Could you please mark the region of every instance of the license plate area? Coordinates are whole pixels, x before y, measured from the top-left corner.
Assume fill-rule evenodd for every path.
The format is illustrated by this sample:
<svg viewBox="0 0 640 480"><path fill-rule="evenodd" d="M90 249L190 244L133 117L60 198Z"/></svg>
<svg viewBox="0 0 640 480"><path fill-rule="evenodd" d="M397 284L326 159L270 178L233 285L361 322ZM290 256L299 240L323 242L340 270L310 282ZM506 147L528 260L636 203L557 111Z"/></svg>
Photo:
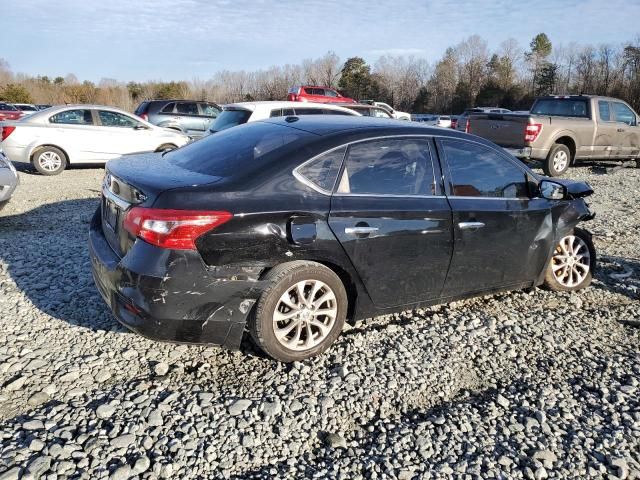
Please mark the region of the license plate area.
<svg viewBox="0 0 640 480"><path fill-rule="evenodd" d="M121 214L120 208L113 202L107 198L104 198L103 203L103 218L105 225L109 227L113 232L117 232L119 218Z"/></svg>

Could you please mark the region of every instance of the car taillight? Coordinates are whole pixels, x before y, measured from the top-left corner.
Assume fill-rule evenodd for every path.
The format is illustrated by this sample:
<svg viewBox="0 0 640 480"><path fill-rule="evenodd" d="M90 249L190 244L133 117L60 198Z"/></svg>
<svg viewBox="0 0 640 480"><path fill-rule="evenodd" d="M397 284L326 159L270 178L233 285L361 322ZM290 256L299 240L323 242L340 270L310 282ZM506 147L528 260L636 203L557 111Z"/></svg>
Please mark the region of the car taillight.
<svg viewBox="0 0 640 480"><path fill-rule="evenodd" d="M141 118L146 121L148 121L148 114L146 113L142 113L138 116Z"/></svg>
<svg viewBox="0 0 640 480"><path fill-rule="evenodd" d="M131 234L161 248L184 250L196 250L195 241L198 237L230 220L233 214L223 211L203 211L181 210L157 209L141 207L134 207L127 214L124 221L124 228Z"/></svg>
<svg viewBox="0 0 640 480"><path fill-rule="evenodd" d="M17 127L13 126L3 126L5 127L1 127L1 141L3 141L7 139L15 129Z"/></svg>
<svg viewBox="0 0 640 480"><path fill-rule="evenodd" d="M467 119L465 125L465 133L471 133L471 126L470 119Z"/></svg>
<svg viewBox="0 0 640 480"><path fill-rule="evenodd" d="M541 132L542 128L542 124L531 124L526 126L525 130L525 134L524 141L527 142L534 142L537 138Z"/></svg>
<svg viewBox="0 0 640 480"><path fill-rule="evenodd" d="M452 129L456 129L457 127L457 119L456 121L455 119L451 121L451 127Z"/></svg>

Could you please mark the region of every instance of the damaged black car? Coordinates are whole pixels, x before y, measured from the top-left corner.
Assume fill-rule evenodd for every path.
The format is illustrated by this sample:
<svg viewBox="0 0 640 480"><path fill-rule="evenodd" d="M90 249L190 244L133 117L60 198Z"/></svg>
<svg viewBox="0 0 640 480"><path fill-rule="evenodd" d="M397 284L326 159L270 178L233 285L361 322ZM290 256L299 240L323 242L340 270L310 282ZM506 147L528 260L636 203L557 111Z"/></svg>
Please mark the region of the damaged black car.
<svg viewBox="0 0 640 480"><path fill-rule="evenodd" d="M132 330L150 338L174 342L215 344L237 349L246 332L265 353L285 363L321 354L337 339L345 322L488 293L543 285L553 290L570 291L588 287L597 257L589 233L576 225L593 217L583 198L593 193L588 184L540 177L494 144L469 134L390 120L343 117L300 117L267 120L229 129L168 153L133 156L108 162L100 206L90 225L90 253L95 284L117 319Z"/></svg>

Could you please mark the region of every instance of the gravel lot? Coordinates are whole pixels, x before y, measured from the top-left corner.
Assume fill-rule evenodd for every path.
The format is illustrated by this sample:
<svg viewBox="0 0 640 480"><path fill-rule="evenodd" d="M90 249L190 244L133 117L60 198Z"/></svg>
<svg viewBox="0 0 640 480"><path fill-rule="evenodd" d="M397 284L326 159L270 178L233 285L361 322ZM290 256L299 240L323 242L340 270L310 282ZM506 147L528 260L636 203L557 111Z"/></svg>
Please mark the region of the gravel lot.
<svg viewBox="0 0 640 480"><path fill-rule="evenodd" d="M585 226L593 232L601 261L592 287L572 296L539 290L497 295L374 319L348 328L327 355L301 364L285 365L263 358L247 347L242 352L154 343L126 331L113 319L93 286L86 246L89 221L97 205L103 169L75 169L51 178L23 172L17 194L0 216L0 479L129 478L402 478L640 478L640 210L640 170L632 168L605 175L585 166L570 170L571 177L588 180L597 191L590 201L598 216Z"/></svg>

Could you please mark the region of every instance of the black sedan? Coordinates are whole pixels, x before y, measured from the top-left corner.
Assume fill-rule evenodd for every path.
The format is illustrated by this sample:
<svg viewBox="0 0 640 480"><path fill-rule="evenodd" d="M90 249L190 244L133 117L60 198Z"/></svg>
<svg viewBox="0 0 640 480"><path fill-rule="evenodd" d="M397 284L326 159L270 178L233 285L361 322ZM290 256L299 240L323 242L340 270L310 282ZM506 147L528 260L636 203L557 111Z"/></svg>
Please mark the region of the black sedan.
<svg viewBox="0 0 640 480"><path fill-rule="evenodd" d="M95 284L119 321L134 331L154 339L191 343L206 343L238 348L245 331L271 357L287 362L319 355L337 339L346 319L358 319L498 291L545 285L550 289L569 291L588 287L596 258L590 235L576 225L593 217L582 197L593 193L588 184L542 178L492 143L464 133L389 120L333 117L289 117L252 123L224 131L168 153L143 155L108 162L101 203L90 228L90 248Z"/></svg>

